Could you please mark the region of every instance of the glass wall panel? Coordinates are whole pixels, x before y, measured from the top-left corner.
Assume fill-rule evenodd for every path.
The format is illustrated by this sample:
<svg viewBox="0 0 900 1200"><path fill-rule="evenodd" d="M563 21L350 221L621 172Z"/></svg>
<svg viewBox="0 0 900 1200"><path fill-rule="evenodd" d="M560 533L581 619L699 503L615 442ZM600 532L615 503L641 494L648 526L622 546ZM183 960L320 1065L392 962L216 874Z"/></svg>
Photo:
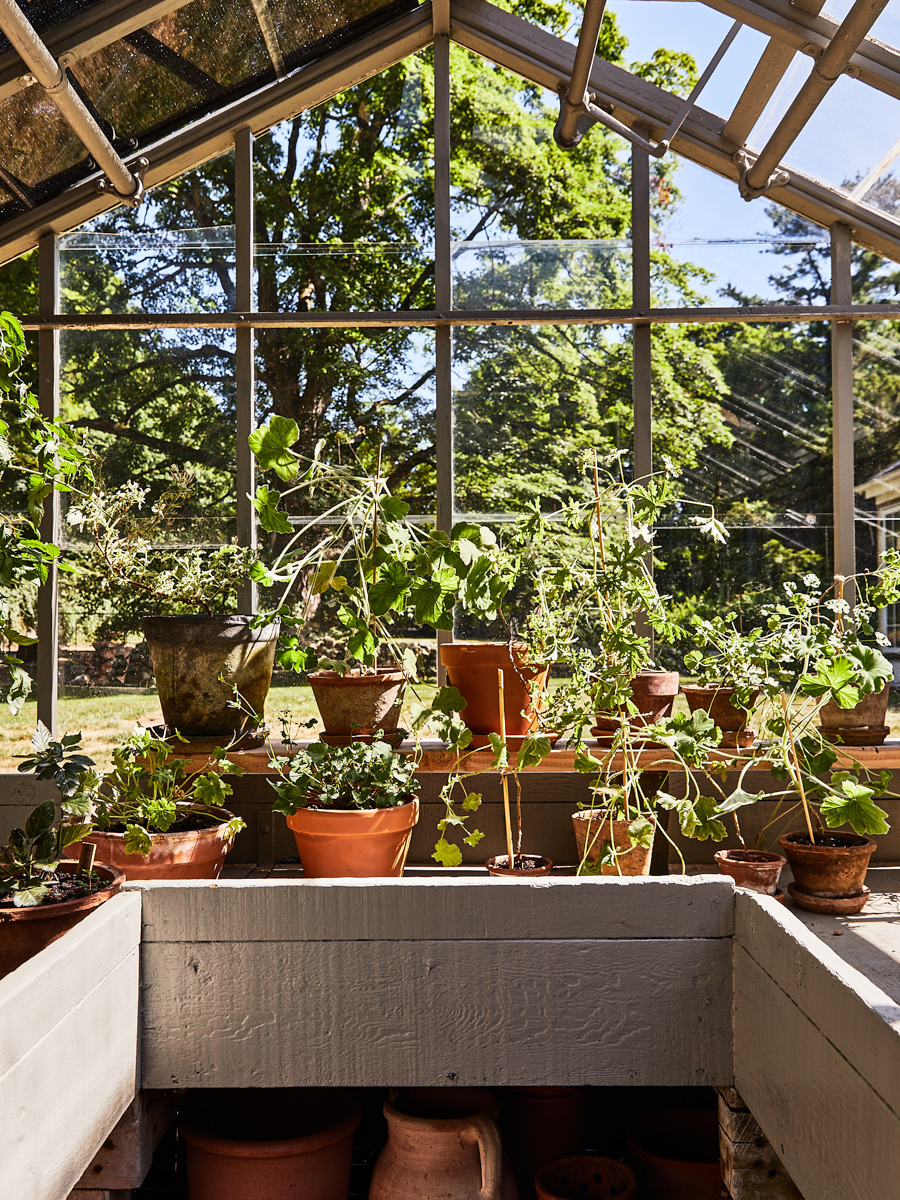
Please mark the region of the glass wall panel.
<svg viewBox="0 0 900 1200"><path fill-rule="evenodd" d="M599 241L500 241L453 243L453 307L464 310L523 309L567 309L629 306L631 301L631 253L629 243L621 240Z"/></svg>
<svg viewBox="0 0 900 1200"><path fill-rule="evenodd" d="M433 68L430 51L412 57L267 133L254 143L258 306L261 311L388 311L434 307L433 263L434 215L433 145L430 129Z"/></svg>

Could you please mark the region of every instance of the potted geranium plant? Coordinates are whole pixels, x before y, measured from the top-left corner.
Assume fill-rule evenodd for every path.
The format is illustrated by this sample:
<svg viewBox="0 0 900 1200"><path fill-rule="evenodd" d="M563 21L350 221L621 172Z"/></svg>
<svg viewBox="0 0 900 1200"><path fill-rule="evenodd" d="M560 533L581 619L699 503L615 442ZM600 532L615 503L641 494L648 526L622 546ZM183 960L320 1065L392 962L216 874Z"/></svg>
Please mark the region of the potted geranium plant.
<svg viewBox="0 0 900 1200"><path fill-rule="evenodd" d="M279 777L269 781L277 794L273 809L284 814L293 833L305 874L310 878L369 877L401 877L419 811L416 755L398 754L388 742L377 737L368 742L354 741L342 746L317 741L289 758L272 758Z"/></svg>
<svg viewBox="0 0 900 1200"><path fill-rule="evenodd" d="M227 852L245 822L222 806L232 789L225 776L243 774L243 770L226 758L227 747L218 750L213 763L189 771L187 762L174 756L170 742L140 728L113 751L113 769L103 774L92 765L81 767L68 803L90 816L91 828L79 830L75 843L81 841L95 845L100 859L123 871L129 879L214 879L220 874ZM39 774L52 766L54 751L52 744L21 765L20 769L36 769ZM73 853L81 848L74 843Z"/></svg>
<svg viewBox="0 0 900 1200"><path fill-rule="evenodd" d="M191 475L174 471L171 486L151 505L149 516L141 516L149 490L132 481L109 491L99 479L69 510L67 522L91 533L110 581L141 596L155 613L141 623L148 646L163 713L169 732L195 739L243 738L244 747L262 742L246 713L230 704L235 685L255 713L262 713L270 685L280 625L277 618L264 622L251 615L228 615L227 610L235 606L237 584L262 571L255 551L229 543L215 549L168 547L170 524L192 491Z"/></svg>

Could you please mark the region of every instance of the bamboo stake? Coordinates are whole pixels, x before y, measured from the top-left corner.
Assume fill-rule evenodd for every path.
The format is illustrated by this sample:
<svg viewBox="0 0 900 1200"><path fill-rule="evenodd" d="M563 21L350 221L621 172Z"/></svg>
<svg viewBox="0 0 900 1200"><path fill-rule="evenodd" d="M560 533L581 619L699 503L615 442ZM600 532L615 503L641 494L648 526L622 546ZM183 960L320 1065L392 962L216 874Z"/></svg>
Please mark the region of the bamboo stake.
<svg viewBox="0 0 900 1200"><path fill-rule="evenodd" d="M511 818L507 772L505 767L502 774L502 786L508 858L508 862L510 870L514 869L514 860ZM503 668L497 668L498 680L500 731L500 736L505 746L506 743L505 702Z"/></svg>
<svg viewBox="0 0 900 1200"><path fill-rule="evenodd" d="M789 706L786 694L782 690L781 695L781 702L783 710L786 729L790 747L790 756L794 765L795 777L809 834L811 845L815 846L816 842L811 820L808 802L803 785L802 776L791 731L789 715Z"/></svg>

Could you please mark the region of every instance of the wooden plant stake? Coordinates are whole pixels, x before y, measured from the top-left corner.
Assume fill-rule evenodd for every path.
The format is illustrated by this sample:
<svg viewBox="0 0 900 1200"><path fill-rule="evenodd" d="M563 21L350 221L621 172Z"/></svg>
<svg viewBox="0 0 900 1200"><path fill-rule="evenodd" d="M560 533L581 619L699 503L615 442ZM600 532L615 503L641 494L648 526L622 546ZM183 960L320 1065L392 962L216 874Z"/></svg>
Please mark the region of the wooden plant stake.
<svg viewBox="0 0 900 1200"><path fill-rule="evenodd" d="M507 771L504 766L502 774L502 787L509 869L514 870L514 859ZM500 717L500 735L505 747L506 741L504 678L502 668L498 668L499 713Z"/></svg>
<svg viewBox="0 0 900 1200"><path fill-rule="evenodd" d="M79 858L79 866L78 873L90 876L93 870L96 851L96 845L92 843L82 843Z"/></svg>

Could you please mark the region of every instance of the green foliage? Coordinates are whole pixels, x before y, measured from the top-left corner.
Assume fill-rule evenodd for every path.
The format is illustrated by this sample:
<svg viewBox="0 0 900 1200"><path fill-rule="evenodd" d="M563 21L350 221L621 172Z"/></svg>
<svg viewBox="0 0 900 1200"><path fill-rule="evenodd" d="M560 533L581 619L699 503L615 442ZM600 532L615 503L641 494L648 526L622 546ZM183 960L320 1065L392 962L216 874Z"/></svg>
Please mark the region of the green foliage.
<svg viewBox="0 0 900 1200"><path fill-rule="evenodd" d="M46 901L50 894L50 886L56 879L56 870L67 846L80 840L92 827L86 823L76 824L71 822L54 829L55 807L53 800L45 800L31 812L24 827L11 830L6 847L0 847L0 900L11 899L13 907L34 907ZM104 882L82 874L79 878L85 893L97 890Z"/></svg>
<svg viewBox="0 0 900 1200"><path fill-rule="evenodd" d="M354 742L345 746L333 746L317 741L288 759L275 759L280 778L269 781L278 797L273 806L275 810L289 815L305 807L362 810L396 807L409 802L418 790L419 784L415 776L417 762L415 757L395 753L390 744L380 739L370 743Z"/></svg>

